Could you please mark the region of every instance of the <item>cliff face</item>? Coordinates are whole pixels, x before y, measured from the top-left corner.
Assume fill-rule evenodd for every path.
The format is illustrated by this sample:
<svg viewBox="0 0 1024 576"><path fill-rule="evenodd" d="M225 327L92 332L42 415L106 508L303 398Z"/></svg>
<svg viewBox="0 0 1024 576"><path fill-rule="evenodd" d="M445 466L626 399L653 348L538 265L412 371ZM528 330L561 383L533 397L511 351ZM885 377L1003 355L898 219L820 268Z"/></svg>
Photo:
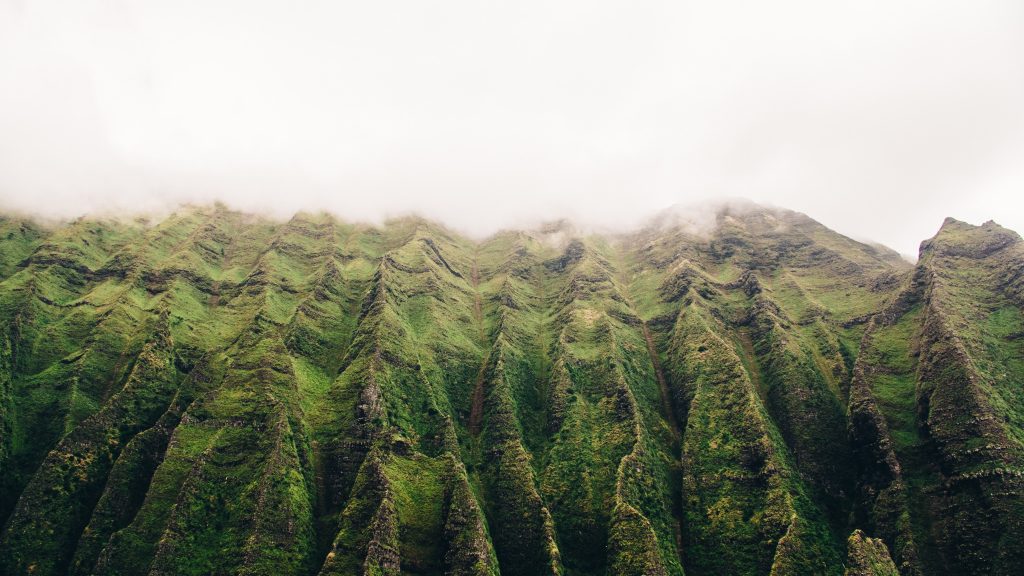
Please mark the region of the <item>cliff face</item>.
<svg viewBox="0 0 1024 576"><path fill-rule="evenodd" d="M375 227L304 214L280 224L217 207L188 209L156 224L85 219L55 228L6 217L0 225L0 574L456 574L460 575L903 574L1012 574L1024 563L1024 248L1019 236L992 223L976 227L948 219L914 267L887 250L854 242L795 212L748 207L720 209L713 225L696 228L672 213L634 234L582 235L564 223L472 241L427 221L406 218Z"/></svg>

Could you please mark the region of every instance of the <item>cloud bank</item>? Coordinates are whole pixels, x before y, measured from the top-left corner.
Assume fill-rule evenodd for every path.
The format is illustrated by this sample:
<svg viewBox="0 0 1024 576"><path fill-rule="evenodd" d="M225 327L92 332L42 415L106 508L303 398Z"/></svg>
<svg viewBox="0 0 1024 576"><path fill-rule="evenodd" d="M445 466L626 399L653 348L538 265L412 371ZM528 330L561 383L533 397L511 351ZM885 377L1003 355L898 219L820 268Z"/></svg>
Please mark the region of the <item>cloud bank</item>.
<svg viewBox="0 0 1024 576"><path fill-rule="evenodd" d="M1024 232L1024 3L1017 1L712 2L482 1L287 2L274 0L157 2L0 0L0 208L65 218L95 212L164 210L183 202L223 201L236 208L280 213L324 209L354 220L415 211L475 234L539 219L567 217L602 226L630 225L669 205L723 197L743 197L803 211L842 232L911 253L949 215L975 222L991 219Z"/></svg>

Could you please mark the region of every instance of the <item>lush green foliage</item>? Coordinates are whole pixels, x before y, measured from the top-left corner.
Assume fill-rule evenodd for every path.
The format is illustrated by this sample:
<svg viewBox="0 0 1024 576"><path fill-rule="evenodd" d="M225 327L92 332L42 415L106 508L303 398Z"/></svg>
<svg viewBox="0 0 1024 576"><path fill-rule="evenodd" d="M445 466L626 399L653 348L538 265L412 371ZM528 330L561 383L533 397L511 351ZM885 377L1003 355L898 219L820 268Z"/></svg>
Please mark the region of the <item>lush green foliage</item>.
<svg viewBox="0 0 1024 576"><path fill-rule="evenodd" d="M475 242L422 219L407 218L376 226L348 224L326 215L299 215L287 222L275 222L215 207L186 209L160 222L83 219L57 227L0 217L0 572L6 574L596 575L823 574L1011 574L1024 560L1024 242L992 223L977 228L949 219L913 268L889 251L843 238L800 214L750 207L721 209L713 226L696 229L670 215L635 233L603 236L579 233L563 222Z"/></svg>

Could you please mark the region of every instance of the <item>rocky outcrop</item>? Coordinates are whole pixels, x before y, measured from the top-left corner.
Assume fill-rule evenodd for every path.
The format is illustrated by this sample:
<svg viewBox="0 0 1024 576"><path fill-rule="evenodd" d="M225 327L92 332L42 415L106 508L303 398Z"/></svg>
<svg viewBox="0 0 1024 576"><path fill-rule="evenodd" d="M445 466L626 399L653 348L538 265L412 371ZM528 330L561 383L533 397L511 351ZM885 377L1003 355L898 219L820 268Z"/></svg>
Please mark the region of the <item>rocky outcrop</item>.
<svg viewBox="0 0 1024 576"><path fill-rule="evenodd" d="M899 576L900 573L893 562L885 545L881 540L867 537L859 530L855 530L848 539L848 552L845 576Z"/></svg>

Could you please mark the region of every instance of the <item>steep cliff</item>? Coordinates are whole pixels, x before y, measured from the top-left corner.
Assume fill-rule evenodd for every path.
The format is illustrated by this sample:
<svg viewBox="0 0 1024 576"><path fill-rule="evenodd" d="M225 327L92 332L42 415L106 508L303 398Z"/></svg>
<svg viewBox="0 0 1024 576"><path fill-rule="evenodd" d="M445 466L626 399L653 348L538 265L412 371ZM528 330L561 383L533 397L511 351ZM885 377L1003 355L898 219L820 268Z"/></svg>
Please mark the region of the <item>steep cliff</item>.
<svg viewBox="0 0 1024 576"><path fill-rule="evenodd" d="M456 575L1011 574L1024 564L1024 249L1020 236L991 223L978 227L948 219L913 266L889 250L852 241L797 213L748 205L723 207L699 227L674 211L632 233L596 234L577 231L565 221L473 241L430 221L410 217L372 226L306 213L280 223L214 206L185 209L159 222L91 219L51 227L11 216L0 219L0 572L7 574L447 574Z"/></svg>

